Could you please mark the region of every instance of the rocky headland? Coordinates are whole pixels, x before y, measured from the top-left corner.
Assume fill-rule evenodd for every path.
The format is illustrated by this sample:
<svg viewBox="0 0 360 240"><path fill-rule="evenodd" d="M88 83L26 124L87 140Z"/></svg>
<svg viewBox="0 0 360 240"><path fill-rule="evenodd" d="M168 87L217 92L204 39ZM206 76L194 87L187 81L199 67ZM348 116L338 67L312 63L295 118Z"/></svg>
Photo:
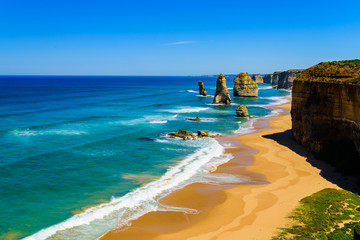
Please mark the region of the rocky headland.
<svg viewBox="0 0 360 240"><path fill-rule="evenodd" d="M225 76L222 74L220 74L217 80L216 91L213 102L213 104L222 104L229 105L231 104L231 100L230 95L227 89Z"/></svg>
<svg viewBox="0 0 360 240"><path fill-rule="evenodd" d="M199 94L203 96L207 96L207 94L206 90L204 86L204 83L203 82L199 80L198 82L199 88Z"/></svg>
<svg viewBox="0 0 360 240"><path fill-rule="evenodd" d="M259 83L263 83L264 82L263 78L261 74L254 74L252 77L253 80L258 84Z"/></svg>
<svg viewBox="0 0 360 240"><path fill-rule="evenodd" d="M325 160L332 163L339 169L346 173L360 175L360 77L360 60L347 60L349 61L329 62L321 63L305 70L300 76L295 79L292 92L292 105L291 112L293 137L309 151L313 153L317 158Z"/></svg>
<svg viewBox="0 0 360 240"><path fill-rule="evenodd" d="M263 77L264 83L270 83L271 84L272 83L273 75L274 74L268 74L264 75L264 79Z"/></svg>
<svg viewBox="0 0 360 240"><path fill-rule="evenodd" d="M258 95L258 87L256 82L252 79L248 73L243 72L239 74L238 74L234 80L234 84L233 93L234 96L247 97L257 97Z"/></svg>
<svg viewBox="0 0 360 240"><path fill-rule="evenodd" d="M277 72L276 73L277 76L278 74L277 89L292 89L293 83L296 78L297 77L305 70L287 70L289 71ZM275 73L274 74L275 76Z"/></svg>

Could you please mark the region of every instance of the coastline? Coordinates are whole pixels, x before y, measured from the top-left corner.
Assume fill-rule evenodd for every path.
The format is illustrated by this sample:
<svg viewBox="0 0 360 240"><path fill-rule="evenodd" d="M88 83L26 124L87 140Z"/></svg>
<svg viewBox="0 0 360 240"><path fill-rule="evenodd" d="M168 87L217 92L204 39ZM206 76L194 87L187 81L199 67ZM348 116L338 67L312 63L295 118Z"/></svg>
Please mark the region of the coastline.
<svg viewBox="0 0 360 240"><path fill-rule="evenodd" d="M235 157L228 162L219 166L214 173L225 173L247 177L249 181L239 184L216 184L195 183L173 192L161 199L160 204L198 210L198 214L162 211L151 212L133 221L129 227L112 230L104 235L99 239L212 239L233 239L241 237L245 239L270 239L280 228L285 226L287 222L286 215L293 210L301 199L325 188L340 188L320 176L320 169L314 167L309 163L309 159L302 154L296 153L286 146L280 144L281 141L286 140L287 144L298 145L291 137L290 133L291 125L291 120L289 112L290 104L286 104L277 107L285 110L285 115L267 118L262 118L254 122L255 132L238 136L231 136L225 137L220 141L232 141L234 147L226 149L225 153L232 153Z"/></svg>

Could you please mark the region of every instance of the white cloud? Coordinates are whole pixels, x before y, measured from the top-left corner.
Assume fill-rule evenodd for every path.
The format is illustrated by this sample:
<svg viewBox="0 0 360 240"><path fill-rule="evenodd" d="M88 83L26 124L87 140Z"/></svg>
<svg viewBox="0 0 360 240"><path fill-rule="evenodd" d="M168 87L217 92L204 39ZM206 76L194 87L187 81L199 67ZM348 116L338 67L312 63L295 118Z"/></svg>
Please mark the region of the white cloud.
<svg viewBox="0 0 360 240"><path fill-rule="evenodd" d="M165 45L178 45L191 44L198 43L198 41L177 41L179 42L174 42L168 43Z"/></svg>

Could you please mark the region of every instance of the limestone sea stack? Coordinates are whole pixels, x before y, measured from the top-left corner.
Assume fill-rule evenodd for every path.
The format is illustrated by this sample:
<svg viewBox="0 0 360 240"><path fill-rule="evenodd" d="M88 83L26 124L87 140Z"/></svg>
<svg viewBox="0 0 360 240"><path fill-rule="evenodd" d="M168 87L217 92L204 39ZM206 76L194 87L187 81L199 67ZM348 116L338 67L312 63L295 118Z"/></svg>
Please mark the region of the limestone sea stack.
<svg viewBox="0 0 360 240"><path fill-rule="evenodd" d="M225 76L222 74L220 74L217 80L216 92L214 97L213 104L221 104L230 105L231 103L231 99L229 93L227 89Z"/></svg>
<svg viewBox="0 0 360 240"><path fill-rule="evenodd" d="M253 79L257 84L262 83L264 82L261 74L254 74L252 77Z"/></svg>
<svg viewBox="0 0 360 240"><path fill-rule="evenodd" d="M298 70L290 70L282 72L279 73L279 77L277 85L277 89L292 89L293 83L293 82L297 76L298 77L304 70L300 70L296 69Z"/></svg>
<svg viewBox="0 0 360 240"><path fill-rule="evenodd" d="M247 97L257 97L258 95L258 87L256 82L252 79L248 73L243 72L239 74L238 74L234 80L234 84L233 93L234 96Z"/></svg>
<svg viewBox="0 0 360 240"><path fill-rule="evenodd" d="M199 86L199 94L203 96L207 96L207 94L206 90L204 86L204 83L203 82L199 80L198 84Z"/></svg>
<svg viewBox="0 0 360 240"><path fill-rule="evenodd" d="M266 74L263 79L264 81L264 83L270 83L271 85L272 82L273 74Z"/></svg>
<svg viewBox="0 0 360 240"><path fill-rule="evenodd" d="M278 84L279 78L279 76L281 72L274 72L273 75L271 84L273 88L276 88Z"/></svg>
<svg viewBox="0 0 360 240"><path fill-rule="evenodd" d="M250 117L249 113L248 112L247 107L244 105L239 105L236 110L236 113L238 117Z"/></svg>
<svg viewBox="0 0 360 240"><path fill-rule="evenodd" d="M315 154L316 157L332 163L336 167L347 173L354 174L360 176L360 60L347 60L349 61L329 62L320 63L306 70L299 76L295 79L292 91L292 106L291 110L292 124L292 132L295 140L302 144L307 150Z"/></svg>

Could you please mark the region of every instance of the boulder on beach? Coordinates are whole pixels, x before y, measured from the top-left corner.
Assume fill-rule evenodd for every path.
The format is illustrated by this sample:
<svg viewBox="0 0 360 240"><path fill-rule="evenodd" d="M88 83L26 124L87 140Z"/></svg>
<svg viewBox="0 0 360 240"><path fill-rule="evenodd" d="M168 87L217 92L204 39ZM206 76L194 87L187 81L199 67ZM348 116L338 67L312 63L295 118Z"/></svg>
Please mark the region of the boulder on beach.
<svg viewBox="0 0 360 240"><path fill-rule="evenodd" d="M207 131L203 131L199 130L198 129L197 134L199 138L205 137L209 137L209 133Z"/></svg>
<svg viewBox="0 0 360 240"><path fill-rule="evenodd" d="M249 113L248 112L247 107L244 105L239 105L236 110L236 113L238 117L250 117Z"/></svg>
<svg viewBox="0 0 360 240"><path fill-rule="evenodd" d="M257 83L253 81L253 80L248 73L243 72L239 74L238 74L234 80L234 84L233 93L234 96L247 97L257 97L258 95L258 88Z"/></svg>
<svg viewBox="0 0 360 240"><path fill-rule="evenodd" d="M207 94L206 90L204 86L204 83L203 82L199 80L198 84L199 86L199 94L203 96L207 96Z"/></svg>
<svg viewBox="0 0 360 240"><path fill-rule="evenodd" d="M229 105L231 104L231 100L230 95L227 89L225 76L222 74L220 74L217 80L217 83L215 96L213 102L213 104L220 104Z"/></svg>

